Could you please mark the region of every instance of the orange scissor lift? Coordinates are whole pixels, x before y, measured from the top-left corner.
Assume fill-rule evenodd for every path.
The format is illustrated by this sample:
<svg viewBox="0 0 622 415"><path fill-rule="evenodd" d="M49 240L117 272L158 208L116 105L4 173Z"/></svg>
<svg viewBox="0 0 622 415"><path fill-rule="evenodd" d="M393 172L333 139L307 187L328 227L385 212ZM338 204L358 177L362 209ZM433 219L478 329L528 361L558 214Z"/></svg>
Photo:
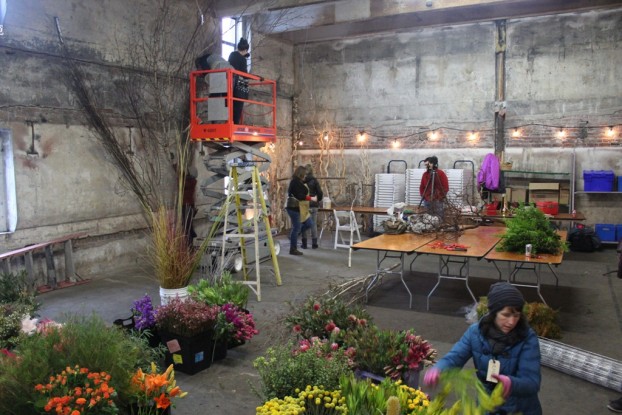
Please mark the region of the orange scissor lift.
<svg viewBox="0 0 622 415"><path fill-rule="evenodd" d="M190 140L200 142L216 149L204 161L206 168L212 173L200 187L204 195L216 199L216 204L223 213L222 240L212 239L206 252L207 264L216 264L217 270L232 269L236 271L243 271L244 283L256 293L257 299L261 300L259 262L271 256L277 285L282 285L277 257L280 245L274 243L260 173L268 169L271 159L269 155L261 151L260 147L276 141L276 82L229 68L224 69L193 71L190 75ZM241 78L248 87L248 98L234 97L233 86ZM243 103L243 110L239 125L233 122L234 103ZM250 271L247 259L247 251L253 250L255 275L254 281L249 278ZM237 221L237 228L228 228L229 215L232 223ZM248 221L249 210L253 217Z"/></svg>
<svg viewBox="0 0 622 415"><path fill-rule="evenodd" d="M232 69L193 71L190 76L190 136L192 141L199 141L264 143L276 141L276 82ZM251 99L236 98L233 94L233 85L235 76L242 78L248 83ZM233 124L233 112L234 102L244 102L244 108L241 124Z"/></svg>

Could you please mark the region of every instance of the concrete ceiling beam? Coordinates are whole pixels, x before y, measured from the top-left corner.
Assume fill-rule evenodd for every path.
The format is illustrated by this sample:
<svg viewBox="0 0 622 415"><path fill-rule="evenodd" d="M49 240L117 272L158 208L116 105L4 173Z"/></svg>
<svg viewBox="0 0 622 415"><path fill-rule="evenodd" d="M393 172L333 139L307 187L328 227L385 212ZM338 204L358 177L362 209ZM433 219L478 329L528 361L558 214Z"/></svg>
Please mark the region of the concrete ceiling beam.
<svg viewBox="0 0 622 415"><path fill-rule="evenodd" d="M259 1L236 0L219 0L216 4L216 14L221 17L228 16L255 15L258 29L265 33L270 33L295 43L326 40L358 36L381 32L407 30L413 28L467 23L588 10L597 8L622 6L622 1L618 0L424 0L268 0Z"/></svg>

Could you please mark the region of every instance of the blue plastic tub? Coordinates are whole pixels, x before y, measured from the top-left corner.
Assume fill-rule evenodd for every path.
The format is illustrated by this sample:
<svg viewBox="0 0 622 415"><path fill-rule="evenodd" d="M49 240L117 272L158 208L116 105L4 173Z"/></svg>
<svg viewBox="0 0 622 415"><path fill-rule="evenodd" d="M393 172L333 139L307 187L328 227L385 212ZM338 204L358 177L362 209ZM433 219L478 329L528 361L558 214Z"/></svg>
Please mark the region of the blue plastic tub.
<svg viewBox="0 0 622 415"><path fill-rule="evenodd" d="M616 236L616 241L620 241L622 238L622 224L617 224L616 226L615 224Z"/></svg>
<svg viewBox="0 0 622 415"><path fill-rule="evenodd" d="M609 242L616 241L616 228L614 224L595 224L595 231L598 236L602 241Z"/></svg>
<svg viewBox="0 0 622 415"><path fill-rule="evenodd" d="M613 171L597 170L583 170L584 186L584 191L595 191L608 192L613 191L614 179L614 175Z"/></svg>

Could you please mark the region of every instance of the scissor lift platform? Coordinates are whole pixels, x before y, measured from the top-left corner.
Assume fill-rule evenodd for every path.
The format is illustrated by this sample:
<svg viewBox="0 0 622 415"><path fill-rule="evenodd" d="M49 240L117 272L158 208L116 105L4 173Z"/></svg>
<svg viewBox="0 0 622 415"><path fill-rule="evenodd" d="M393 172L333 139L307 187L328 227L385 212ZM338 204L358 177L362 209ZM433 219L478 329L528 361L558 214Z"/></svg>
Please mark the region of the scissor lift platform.
<svg viewBox="0 0 622 415"><path fill-rule="evenodd" d="M276 141L276 82L255 75L242 72L232 69L216 69L190 72L190 137L192 141L207 142L244 142L255 143ZM249 94L247 99L235 97L233 85L239 78L248 83ZM233 122L233 102L244 102L243 115L238 125Z"/></svg>

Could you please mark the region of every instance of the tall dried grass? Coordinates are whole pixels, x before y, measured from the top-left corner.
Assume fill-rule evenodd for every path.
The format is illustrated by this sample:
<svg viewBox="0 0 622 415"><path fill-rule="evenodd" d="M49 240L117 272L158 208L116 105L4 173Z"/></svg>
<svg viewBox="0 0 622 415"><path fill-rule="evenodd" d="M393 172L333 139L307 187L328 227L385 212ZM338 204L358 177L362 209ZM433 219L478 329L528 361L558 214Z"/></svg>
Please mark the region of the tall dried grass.
<svg viewBox="0 0 622 415"><path fill-rule="evenodd" d="M182 219L178 213L163 206L159 206L156 211L151 213L152 233L152 243L149 249L149 256L152 261L156 278L162 288L171 289L181 288L187 286L201 258L203 250L189 246Z"/></svg>

